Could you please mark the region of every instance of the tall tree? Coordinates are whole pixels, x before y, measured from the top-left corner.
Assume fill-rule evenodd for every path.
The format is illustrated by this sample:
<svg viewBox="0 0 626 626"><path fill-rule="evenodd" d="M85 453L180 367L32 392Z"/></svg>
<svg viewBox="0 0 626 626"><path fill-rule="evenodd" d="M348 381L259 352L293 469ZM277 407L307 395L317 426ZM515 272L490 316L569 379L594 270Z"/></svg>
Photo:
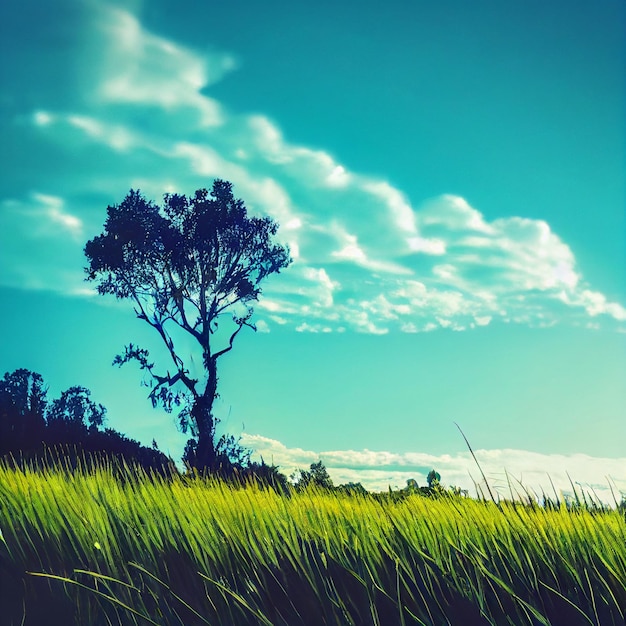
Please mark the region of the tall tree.
<svg viewBox="0 0 626 626"><path fill-rule="evenodd" d="M269 217L249 217L243 201L234 198L231 183L216 179L210 192L205 189L198 190L193 197L166 193L162 208L147 199L138 191L131 190L121 204L108 207L103 233L88 242L85 247L87 280L96 280L99 294L112 294L118 298L132 300L137 317L152 327L161 338L168 354L171 368L157 374L146 350L131 344L113 362L121 365L134 359L149 374L152 402L170 411L176 406L181 406L180 423L183 432L191 431L194 438L194 457L198 466L214 467L220 449L215 440L216 419L212 411L218 385L217 360L231 350L235 339L245 326L256 329L250 320L253 313L252 302L258 299L263 279L286 267L291 261L287 247L273 241L279 225ZM192 364L184 359L175 342L181 330L193 339L202 354L203 376L194 379ZM225 335L220 330L223 316L231 317L232 325Z"/></svg>

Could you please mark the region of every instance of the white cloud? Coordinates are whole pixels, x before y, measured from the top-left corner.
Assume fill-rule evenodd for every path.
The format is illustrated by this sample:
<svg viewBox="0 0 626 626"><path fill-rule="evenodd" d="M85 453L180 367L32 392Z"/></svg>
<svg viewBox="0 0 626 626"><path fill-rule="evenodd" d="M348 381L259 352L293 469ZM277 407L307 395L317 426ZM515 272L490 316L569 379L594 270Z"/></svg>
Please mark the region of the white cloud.
<svg viewBox="0 0 626 626"><path fill-rule="evenodd" d="M363 189L378 197L383 201L390 213L396 226L401 230L411 234L417 233L415 212L414 211L402 193L387 183L382 181L365 181L362 185Z"/></svg>
<svg viewBox="0 0 626 626"><path fill-rule="evenodd" d="M486 497L488 493L482 479L481 474L469 452L463 452L452 455L435 455L422 452L393 453L388 451L346 450L315 451L288 447L276 440L261 436L243 433L242 444L254 450L254 458L261 457L268 463L275 463L287 476L297 469L307 469L310 464L322 459L335 483L360 482L370 491L385 491L390 487L404 487L409 478L415 478L421 486L425 485L428 472L433 468L440 473L443 485L453 485L468 490L471 495L477 495L477 486ZM554 498L554 490L569 497L573 495L572 482L579 493L593 494L609 505L614 503L613 489L619 502L619 491L626 496L626 458L598 458L583 454L544 454L521 450L505 449L501 450L475 450L475 454L493 492L500 498L524 497L528 492L540 498L543 494Z"/></svg>
<svg viewBox="0 0 626 626"><path fill-rule="evenodd" d="M492 318L491 316L484 316L480 317L474 317L475 321L478 326L485 326L489 324Z"/></svg>
<svg viewBox="0 0 626 626"><path fill-rule="evenodd" d="M302 277L315 285L312 287L303 286L300 292L312 297L314 304L323 307L329 308L333 306L333 292L340 287L339 283L330 279L325 269L321 268L318 269L310 267L304 267L302 273Z"/></svg>
<svg viewBox="0 0 626 626"><path fill-rule="evenodd" d="M349 181L350 177L345 168L340 165L336 165L332 164L332 168L326 179L327 184L332 187L343 187L347 185Z"/></svg>
<svg viewBox="0 0 626 626"><path fill-rule="evenodd" d="M173 155L176 158L181 158L189 160L195 172L203 177L217 177L219 173L225 169L226 162L216 150L208 145L200 145L187 142L179 142L174 146Z"/></svg>
<svg viewBox="0 0 626 626"><path fill-rule="evenodd" d="M351 299L349 299L346 306L341 308L341 315L340 319L358 332L381 335L389 333L388 328L379 323L377 318L372 319L370 314L366 309L367 302L363 301L358 303Z"/></svg>
<svg viewBox="0 0 626 626"><path fill-rule="evenodd" d="M5 200L2 205L7 216L12 213L21 223L21 228L15 224L14 228L20 228L24 234L37 238L46 237L51 238L64 237L68 234L74 239L78 240L83 235L83 224L82 220L65 209L64 200L58 196L32 191L27 201Z"/></svg>
<svg viewBox="0 0 626 626"><path fill-rule="evenodd" d="M101 27L107 38L114 43L103 51L103 69L104 77L99 88L98 95L104 102L141 104L147 106L160 106L166 109L185 107L198 112L201 125L210 126L223 124L223 115L217 102L201 94L200 89L221 79L223 75L236 67L236 60L230 55L218 55L208 60L175 43L146 31L135 17L125 10L108 7L102 11Z"/></svg>
<svg viewBox="0 0 626 626"><path fill-rule="evenodd" d="M367 263L367 257L362 249L358 244L357 236L348 233L338 225L334 224L331 228L340 243L340 249L336 250L331 253L331 256L341 260L353 261L360 264L364 264Z"/></svg>
<svg viewBox="0 0 626 626"><path fill-rule="evenodd" d="M0 285L31 290L52 290L77 296L87 295L81 290L83 286L82 257L83 223L81 219L67 210L64 199L55 195L33 191L30 195L21 200L9 199L0 204Z"/></svg>
<svg viewBox="0 0 626 626"><path fill-rule="evenodd" d="M89 136L105 143L117 151L126 151L136 143L134 136L127 128L117 125L107 125L89 116L75 115L68 115L67 122L73 126L81 130Z"/></svg>
<svg viewBox="0 0 626 626"><path fill-rule="evenodd" d="M268 325L264 320L259 320L261 321L256 322L255 327L257 331L262 333L266 333L270 332L270 329Z"/></svg>
<svg viewBox="0 0 626 626"><path fill-rule="evenodd" d="M446 246L444 241L440 239L426 239L418 236L406 238L408 245L411 252L422 252L426 254L437 255L443 255L446 251Z"/></svg>
<svg viewBox="0 0 626 626"><path fill-rule="evenodd" d="M464 198L445 194L416 206L405 193L385 180L353 172L326 151L288 142L276 123L260 114L233 114L203 92L203 87L215 83L238 65L232 54L216 52L202 54L144 29L136 17L121 9L100 6L85 47L91 45L92 66L84 66L83 93L75 99L78 109L68 112L38 109L32 113L32 127L48 140L52 138L70 154L78 136L81 142L74 164L83 169L83 177L60 176L47 195L64 198L63 206L45 205L47 222L78 239L88 215L91 223L97 210L101 217L105 206L83 208L81 198L95 190L113 204L122 197L107 197L111 189L139 188L155 200L166 191L192 192L217 177L229 179L252 212L270 214L280 222L279 238L289 246L295 263L264 287L264 295L272 305L258 307L259 319L269 328L276 324L306 329L384 333L389 331L422 332L444 327L460 330L499 321L548 326L568 317L577 323L612 321L618 326L626 321L626 309L585 284L572 251L545 222L511 215L490 221ZM90 163L91 145L100 147Z"/></svg>
<svg viewBox="0 0 626 626"><path fill-rule="evenodd" d="M486 223L480 212L470 206L466 200L460 197L451 195L444 195L440 198L425 204L420 212L418 223L424 226L441 225L447 230L457 230L471 232L481 232L487 234L493 233L493 228Z"/></svg>
<svg viewBox="0 0 626 626"><path fill-rule="evenodd" d="M47 195L39 193L32 193L33 199L39 203L41 207L41 211L52 223L57 224L64 230L70 233L73 237L77 238L82 235L83 227L82 221L77 217L65 211L63 205L63 200L59 197ZM35 213L39 213L39 209L35 209Z"/></svg>
<svg viewBox="0 0 626 626"><path fill-rule="evenodd" d="M287 174L298 178L302 184L314 187L343 188L350 183L352 177L343 166L339 164L327 153L321 150L314 150L307 147L290 145L285 142L278 127L267 118L260 115L253 115L248 118L248 126L251 132L252 148L265 160L273 164L282 166Z"/></svg>
<svg viewBox="0 0 626 626"><path fill-rule="evenodd" d="M568 303L574 303L583 306L589 315L593 317L603 314L607 314L621 321L626 320L626 308L616 303L610 303L603 294L589 290L584 290L581 292L574 295L576 296L571 296L564 292L558 295Z"/></svg>
<svg viewBox="0 0 626 626"><path fill-rule="evenodd" d="M385 295L381 294L373 300L369 301L361 301L360 305L364 310L374 314L375 317L384 320L396 320L401 316L405 316L411 314L411 306L405 303L399 304L390 302Z"/></svg>
<svg viewBox="0 0 626 626"><path fill-rule="evenodd" d="M54 120L54 116L49 113L45 111L40 110L34 112L33 116L33 120L35 124L42 127L50 124Z"/></svg>

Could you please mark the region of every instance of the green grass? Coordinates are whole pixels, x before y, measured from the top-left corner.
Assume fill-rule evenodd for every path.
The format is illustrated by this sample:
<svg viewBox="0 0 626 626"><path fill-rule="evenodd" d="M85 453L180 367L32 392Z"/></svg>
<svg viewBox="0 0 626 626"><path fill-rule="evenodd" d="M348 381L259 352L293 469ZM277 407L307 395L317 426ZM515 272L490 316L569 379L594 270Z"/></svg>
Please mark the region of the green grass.
<svg viewBox="0 0 626 626"><path fill-rule="evenodd" d="M615 626L626 624L626 523L623 512L564 507L553 509L503 502L499 504L457 497L431 499L414 495L400 501L311 490L287 496L251 485L236 487L225 482L157 477L103 465L97 469L69 471L16 469L0 463L0 588L3 624L56 624L263 625L489 625Z"/></svg>

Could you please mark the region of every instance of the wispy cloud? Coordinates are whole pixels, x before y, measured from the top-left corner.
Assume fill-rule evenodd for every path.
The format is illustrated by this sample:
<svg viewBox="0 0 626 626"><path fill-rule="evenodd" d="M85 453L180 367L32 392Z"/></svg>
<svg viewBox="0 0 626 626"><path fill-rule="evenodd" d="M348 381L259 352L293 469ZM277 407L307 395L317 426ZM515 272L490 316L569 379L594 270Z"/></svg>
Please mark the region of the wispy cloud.
<svg viewBox="0 0 626 626"><path fill-rule="evenodd" d="M433 469L439 472L445 485L467 489L471 495L476 495L478 490L488 495L480 472L468 451L451 455L434 455L422 452L393 453L385 451L347 450L315 451L288 447L276 440L261 436L243 433L241 442L255 451L254 458L278 465L282 472L289 475L297 469L307 469L311 463L322 460L336 484L360 482L371 491L384 491L389 488L404 487L408 479L413 478L421 485L425 485L428 472ZM579 494L595 495L605 503L612 504L626 494L626 458L613 459L592 457L584 454L543 454L521 450L476 450L475 454L493 492L503 498L520 497L528 493L540 497L544 494L551 497L565 495L571 498L574 486Z"/></svg>
<svg viewBox="0 0 626 626"><path fill-rule="evenodd" d="M24 201L9 199L0 202L0 284L7 286L28 289L51 289L78 295L78 292L69 292L70 286L77 290L81 286L82 270L82 250L84 231L82 220L67 209L62 198L33 191Z"/></svg>
<svg viewBox="0 0 626 626"><path fill-rule="evenodd" d="M68 235L75 240L81 240L83 233L83 224L81 219L67 211L62 198L37 192L31 192L29 199L25 202L9 199L2 202L2 216L7 223L19 221L19 225L14 223L10 225L16 229L21 230L24 235L37 239L44 238L66 238Z"/></svg>
<svg viewBox="0 0 626 626"><path fill-rule="evenodd" d="M36 219L40 218L47 219L51 225L59 226L61 230L67 232L75 239L80 239L83 234L83 221L76 216L71 214L64 209L64 204L62 199L57 197L34 192L31 196L39 206L33 209L31 216Z"/></svg>
<svg viewBox="0 0 626 626"><path fill-rule="evenodd" d="M574 323L609 322L623 329L626 309L586 284L571 249L545 221L515 216L489 220L462 197L446 195L431 199L412 199L384 179L356 173L325 150L289 143L275 122L260 114L235 114L206 93L206 88L237 68L238 60L228 52L201 53L145 30L136 17L122 9L99 4L89 24L90 34L76 42L75 56L92 60L78 67L74 111L46 106L46 93L40 93L41 105L14 120L35 140L56 150L64 176L39 173L37 190L14 200L23 204L38 196L49 221L75 238L92 232L103 219L105 204L119 202L130 187L138 187L155 199L168 190L189 193L219 177L230 179L251 210L271 214L281 223L280 235L290 246L295 263L277 279L268 283L257 315L264 331L286 325L302 331L417 332L445 328L462 330L499 321L545 326L567 319ZM83 287L66 276L52 283L61 291L77 293ZM0 263L27 266L32 263L17 251ZM0 267L0 276L11 274L6 267ZM53 205L40 198L55 198Z"/></svg>
<svg viewBox="0 0 626 626"><path fill-rule="evenodd" d="M114 44L104 48L103 72L96 94L100 102L116 104L128 103L149 108L159 107L170 111L183 110L187 116L197 115L196 122L203 126L214 126L222 123L221 107L216 101L199 93L202 88L219 81L228 72L234 69L237 63L233 56L225 54L202 57L171 41L152 34L143 29L136 17L124 10L103 6L99 24L102 34Z"/></svg>

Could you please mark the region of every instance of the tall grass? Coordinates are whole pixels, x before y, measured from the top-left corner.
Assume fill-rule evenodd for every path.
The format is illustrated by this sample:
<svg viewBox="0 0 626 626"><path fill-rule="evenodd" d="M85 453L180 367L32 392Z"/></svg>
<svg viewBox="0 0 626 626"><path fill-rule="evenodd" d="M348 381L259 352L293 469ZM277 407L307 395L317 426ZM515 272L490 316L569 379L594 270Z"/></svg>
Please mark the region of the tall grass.
<svg viewBox="0 0 626 626"><path fill-rule="evenodd" d="M237 486L216 481L152 475L103 463L98 467L37 470L0 464L0 575L1 623L31 625L54 624L261 625L487 625L616 626L626 624L626 522L621 512L532 506L505 502L495 503L456 497L431 499L415 495L398 502L312 490L284 495L253 485Z"/></svg>

